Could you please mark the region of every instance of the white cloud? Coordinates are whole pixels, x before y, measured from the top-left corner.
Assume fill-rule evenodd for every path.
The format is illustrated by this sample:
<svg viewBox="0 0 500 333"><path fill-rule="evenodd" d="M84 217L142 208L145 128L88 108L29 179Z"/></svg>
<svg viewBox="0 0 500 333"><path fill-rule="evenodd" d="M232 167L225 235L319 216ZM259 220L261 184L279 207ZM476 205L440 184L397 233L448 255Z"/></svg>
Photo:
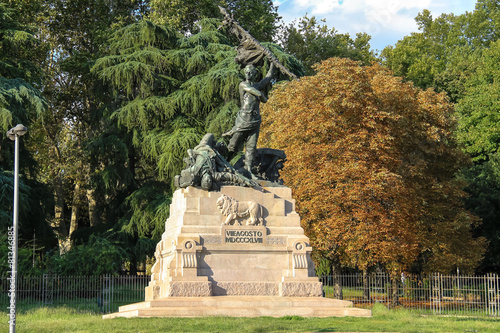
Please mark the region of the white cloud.
<svg viewBox="0 0 500 333"><path fill-rule="evenodd" d="M327 0L319 1L316 3L311 4L311 1L307 0L295 0L294 3L300 7L305 8L310 8L313 15L317 15L322 14L329 13L341 7L343 3L342 1L332 0Z"/></svg>
<svg viewBox="0 0 500 333"><path fill-rule="evenodd" d="M431 0L410 1L398 0L345 0L341 1L337 0L324 0L311 4L311 0L294 0L294 4L304 9L310 10L311 15L322 17L336 17L339 21L343 21L342 16L346 16L353 26L365 32L373 33L384 28L406 31L415 27L414 20L414 13L430 6Z"/></svg>
<svg viewBox="0 0 500 333"><path fill-rule="evenodd" d="M393 44L398 40L411 33L417 31L417 27L414 17L424 9L429 9L435 18L443 13L454 13L458 15L467 11L473 11L476 0L421 0L417 1L405 0L279 0L279 3L275 1L275 5L279 5L279 12L286 22L291 22L294 18L303 17L307 12L309 16L314 16L318 19L325 19L329 28L333 27L341 33L347 33L354 35L359 32L366 32L372 36L372 48L381 49L386 46Z"/></svg>
<svg viewBox="0 0 500 333"><path fill-rule="evenodd" d="M427 8L431 2L430 0L411 1L397 0L321 0L313 3L309 0L293 0L294 5L298 6L304 9L306 8L310 10L313 15L322 15L329 14L333 11L338 11L347 13L376 11L381 12L396 12L401 9Z"/></svg>

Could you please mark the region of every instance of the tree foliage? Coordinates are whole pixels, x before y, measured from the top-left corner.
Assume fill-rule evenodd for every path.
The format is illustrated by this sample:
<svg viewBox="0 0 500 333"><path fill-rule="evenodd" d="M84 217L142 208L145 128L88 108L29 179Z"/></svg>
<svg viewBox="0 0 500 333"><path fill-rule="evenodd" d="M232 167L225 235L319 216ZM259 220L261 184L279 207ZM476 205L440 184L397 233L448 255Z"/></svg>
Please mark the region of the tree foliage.
<svg viewBox="0 0 500 333"><path fill-rule="evenodd" d="M151 0L151 12L149 18L154 22L158 24L163 24L171 28L184 34L194 34L199 32L202 28L199 23L204 18L222 18L218 6L225 8L230 12L243 28L250 32L253 37L260 41L264 41L271 42L274 38L281 18L277 12L277 8L271 0L248 0L244 1L238 0L185 0L181 1L177 0Z"/></svg>
<svg viewBox="0 0 500 333"><path fill-rule="evenodd" d="M423 91L393 75L387 70L377 65L363 67L354 61L333 58L318 64L316 75L282 85L273 91L268 103L263 108L263 144L286 150L288 161L283 172L284 181L294 190L304 227L316 250L333 253L345 266L366 269L380 263L395 274L409 269L417 262L422 263L426 270L446 271L458 266L463 271L473 271L484 253L485 239L472 237L471 228L478 220L463 208L461 184L453 175L468 161L457 147L451 132L453 128L452 107L444 94L437 94L430 90Z"/></svg>
<svg viewBox="0 0 500 333"><path fill-rule="evenodd" d="M444 14L434 19L429 10L422 11L415 19L420 31L405 37L393 46L386 47L382 53L383 62L397 75L401 76L422 88L434 87L439 91L444 91L448 93L454 102L461 98L464 92L464 81L473 74L475 69L474 59L476 58L475 53L489 47L491 43L498 39L498 32L497 27L500 23L500 4L494 0L478 0L474 11L459 15L449 14Z"/></svg>
<svg viewBox="0 0 500 333"><path fill-rule="evenodd" d="M373 59L367 34L358 34L355 39L306 16L277 34L280 18L272 1L132 0L12 0L0 2L0 128L4 131L19 122L30 127L21 144L21 242L24 268L30 267L31 242L37 242L36 261L48 266L60 262L60 272L78 272L79 259L88 258L85 273L96 263L90 258L97 256L89 246L109 252L114 261L129 261L132 272L154 249L154 242L162 233L171 194L171 179L182 167L186 148L192 148L206 131L218 135L231 128L238 106L237 86L243 77L233 61L235 40L222 26L217 5L225 7L244 28L271 50L284 65L300 76L305 74L300 59L310 76L318 69L319 75L301 79L308 95L297 88L282 103L296 96L309 108L313 118L288 119L290 143L284 133L267 134L268 140L282 140L280 144L301 147L292 140L316 147L289 160L298 170L287 169L289 174L307 178L306 166L314 160L311 174L322 177L294 183L300 194L299 204L308 232L317 246L316 258L362 269L380 261L390 268L404 269L416 261L427 269L448 269L453 263L463 269L474 266L481 253L481 241L471 238L469 227L477 221L460 206L460 183L451 177L464 163L464 157L456 152L449 106L443 97L402 84L377 66L362 69L348 61L312 68L313 64L334 56L358 60L367 66ZM384 50L383 63L418 86L447 92L459 112L457 137L477 164L461 174L469 182L467 207L483 218L484 224L473 232L490 238L491 246L483 270L495 266L497 244L495 210L499 200L496 191L497 143L496 115L499 7L496 0L479 0L474 12L457 16L450 14L434 18L425 10L416 18L421 32L406 37L394 47ZM11 223L12 182L13 143L3 139L0 149L0 223L5 227ZM56 247L53 229L68 257L46 254ZM314 186L334 192L323 198L315 197ZM308 129L304 138L294 133L298 125ZM325 121L313 128L315 118ZM272 129L279 125L267 118ZM291 107L291 118L299 114ZM472 248L469 256L460 252ZM320 100L324 107L315 109Z"/></svg>
<svg viewBox="0 0 500 333"><path fill-rule="evenodd" d="M485 257L478 270L481 273L497 272L500 265L500 230L498 227L498 223L500 216L500 158L499 153L491 154L489 160L483 163L475 165L462 171L461 175L468 183L466 190L469 195L465 199L466 208L482 219L482 223L480 227L475 229L474 232L477 236L485 237L488 241L488 248Z"/></svg>
<svg viewBox="0 0 500 333"><path fill-rule="evenodd" d="M465 82L465 89L464 96L457 102L457 110L459 117L459 125L457 133L458 139L464 144L466 152L470 154L474 160L478 162L488 160L490 154L498 152L500 145L500 129L497 127L500 120L498 113L500 96L500 42L497 41L492 43L488 49L483 50L481 56L477 62L477 68L473 76L470 76Z"/></svg>
<svg viewBox="0 0 500 333"><path fill-rule="evenodd" d="M54 255L50 257L47 264L50 271L56 274L74 276L88 276L95 275L112 274L120 271L122 262L125 257L123 246L112 239L111 235L101 236L91 235L86 244L78 244L63 255Z"/></svg>
<svg viewBox="0 0 500 333"><path fill-rule="evenodd" d="M23 123L27 125L30 123L30 119L43 118L47 105L39 90L34 87L32 83L39 83L41 72L33 63L34 51L37 45L37 41L28 26L21 23L17 12L11 7L2 2L0 5L0 130L4 132L17 123Z"/></svg>
<svg viewBox="0 0 500 333"><path fill-rule="evenodd" d="M48 113L43 122L38 122L30 128L30 133L37 140L28 148L37 152L35 157L40 165L40 179L51 187L53 192L52 217L51 223L57 234L61 253L69 250L72 244L71 235L80 227L91 226L102 222L107 213L106 208L114 208L110 204L113 200L112 191L105 192L96 190L104 188L99 183L101 172L109 177L112 166L123 165L123 150L117 150L114 160L109 160L110 154L101 157L98 152L90 150L105 145L109 148L121 147L114 141L103 143L102 138L116 138L107 131L111 126L103 114L105 110L104 106L110 99L104 93L101 84L90 72L91 64L99 57L102 47L113 29L135 21L141 14L142 1L117 0L111 2L106 0L78 1L56 0L58 1L37 1L40 7L31 18L37 26L37 34L39 42L46 51L45 57L38 59L40 67L44 70L43 93L48 102ZM122 173L114 179L116 187L121 187L125 179L130 181L125 168L119 167L113 174ZM101 145L93 142L100 139ZM103 203L98 208L96 202Z"/></svg>
<svg viewBox="0 0 500 333"><path fill-rule="evenodd" d="M340 34L333 28L329 29L326 25L320 23L314 16L310 18L307 15L297 21L295 21L283 28L280 42L282 43L285 51L293 55L303 63L306 69L306 75L314 74L313 65L329 58L334 57L348 58L361 61L365 64L369 64L375 60L374 54L370 49L370 36L365 33L358 33L354 40L347 34Z"/></svg>
<svg viewBox="0 0 500 333"><path fill-rule="evenodd" d="M475 165L469 170L463 170L469 185L467 189L471 197L467 199L468 207L484 220L482 225L478 227L476 232L487 237L492 248L497 248L498 238L488 230L495 229L497 224L490 216L493 212L487 213L484 207L489 206L477 189L484 188L485 180L492 177L483 177L487 172L491 173L496 165L488 162L498 151L499 136L497 127L498 73L498 27L500 23L500 4L493 0L478 0L474 10L461 15L444 14L434 19L428 10L419 14L416 19L420 31L404 38L393 47L386 48L382 53L384 62L397 74L423 88L432 87L438 91L445 91L456 105L458 123L456 137L466 153L471 157ZM500 265L493 269L491 262L487 259L484 267L500 272ZM488 191L490 202L493 198L495 191ZM479 207L472 207L471 203L476 203ZM491 187L495 188L495 183L491 181ZM490 205L490 209L495 209L496 205ZM500 197L494 199L500 202Z"/></svg>
<svg viewBox="0 0 500 333"><path fill-rule="evenodd" d="M42 122L46 117L47 102L40 91L40 86L42 73L36 62L38 56L43 53L39 41L35 38L34 29L28 19L30 11L39 8L37 3L31 4L27 3L25 8L19 8L23 1L0 2L0 131L4 133L0 148L0 237L6 235L8 226L12 226L13 194L14 173L10 171L14 166L14 142L5 138L5 132L14 125L21 123L31 129L34 123ZM46 186L38 180L39 170L33 159L34 153L26 148L34 141L30 131L20 141L20 160L19 231L19 245L24 246L38 234L40 246L50 248L54 243L53 233L47 222L50 212L48 208L52 202ZM31 261L30 251L20 251L20 255L23 259L19 269L25 270Z"/></svg>
<svg viewBox="0 0 500 333"><path fill-rule="evenodd" d="M500 212L500 193L498 193L498 180L497 175L500 169L498 158L500 143L500 131L498 124L500 120L498 116L500 89L500 82L499 78L500 70L498 63L500 59L500 43L496 41L491 43L489 48L478 53L475 65L476 69L474 73L465 80L463 97L457 102L456 106L459 122L456 134L458 139L463 145L466 152L471 156L475 163L473 167L463 172L469 184L466 191L470 194L466 202L469 208L482 218L483 222L476 232L489 240L489 248L484 261L480 268L481 272L500 272L500 261L497 255L500 244L500 239L497 232L499 219L495 218Z"/></svg>

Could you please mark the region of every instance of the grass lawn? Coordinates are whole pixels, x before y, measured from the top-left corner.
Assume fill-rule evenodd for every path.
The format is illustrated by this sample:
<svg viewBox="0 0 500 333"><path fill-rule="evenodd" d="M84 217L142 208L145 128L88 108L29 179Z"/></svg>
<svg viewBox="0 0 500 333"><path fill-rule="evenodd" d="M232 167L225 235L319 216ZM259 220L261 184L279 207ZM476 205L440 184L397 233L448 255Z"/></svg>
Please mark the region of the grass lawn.
<svg viewBox="0 0 500 333"><path fill-rule="evenodd" d="M16 331L21 332L102 332L108 333L119 332L257 332L455 332L500 332L500 319L487 317L448 317L429 315L403 310L388 310L382 305L376 304L373 309L373 318L367 318L337 317L323 318L284 317L280 318L262 317L252 318L211 317L199 318L139 318L129 319L123 318L107 320L103 320L100 315L82 314L68 308L42 308L19 313L17 319ZM8 317L4 311L4 319L0 324L0 331L8 332Z"/></svg>

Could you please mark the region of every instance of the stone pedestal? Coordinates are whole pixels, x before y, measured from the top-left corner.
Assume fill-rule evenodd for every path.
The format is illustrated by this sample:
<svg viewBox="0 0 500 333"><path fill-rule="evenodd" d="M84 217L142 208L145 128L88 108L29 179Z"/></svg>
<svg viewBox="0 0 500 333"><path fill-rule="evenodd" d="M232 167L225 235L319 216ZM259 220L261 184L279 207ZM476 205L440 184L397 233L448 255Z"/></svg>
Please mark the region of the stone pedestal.
<svg viewBox="0 0 500 333"><path fill-rule="evenodd" d="M170 216L166 223L165 231L156 249L156 263L153 268L152 280L146 290L146 302L167 297L193 297L235 295L259 296L315 297L322 296L322 285L315 276L313 263L310 257L311 248L300 224L300 218L295 211L295 203L290 189L286 187L267 187L247 188L235 186L225 186L218 192L210 192L192 187L177 190L174 194L171 206Z"/></svg>
<svg viewBox="0 0 500 333"><path fill-rule="evenodd" d="M315 276L308 238L304 234L289 187L249 188L226 186L219 192L208 192L192 187L177 190L174 194L169 218L166 223L165 232L156 249L156 259L150 284L146 289L146 301L120 307L119 312L105 315L105 319L121 317L180 317L225 316L245 317L268 316L276 317L287 316L327 317L334 316L371 316L371 310L354 308L352 302L330 299L322 297L322 285Z"/></svg>

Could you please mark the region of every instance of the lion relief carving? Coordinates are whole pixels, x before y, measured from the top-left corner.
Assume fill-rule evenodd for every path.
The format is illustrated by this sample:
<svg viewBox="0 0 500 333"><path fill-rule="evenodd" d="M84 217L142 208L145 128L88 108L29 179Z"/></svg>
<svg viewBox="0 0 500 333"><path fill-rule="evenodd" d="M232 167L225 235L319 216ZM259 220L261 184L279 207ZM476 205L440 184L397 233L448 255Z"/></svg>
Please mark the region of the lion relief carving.
<svg viewBox="0 0 500 333"><path fill-rule="evenodd" d="M222 225L233 225L237 219L247 219L246 225L263 225L264 221L262 217L263 213L263 210L261 205L253 201L240 202L226 195L221 195L216 202L217 207L223 216L227 216L226 220L224 221Z"/></svg>

